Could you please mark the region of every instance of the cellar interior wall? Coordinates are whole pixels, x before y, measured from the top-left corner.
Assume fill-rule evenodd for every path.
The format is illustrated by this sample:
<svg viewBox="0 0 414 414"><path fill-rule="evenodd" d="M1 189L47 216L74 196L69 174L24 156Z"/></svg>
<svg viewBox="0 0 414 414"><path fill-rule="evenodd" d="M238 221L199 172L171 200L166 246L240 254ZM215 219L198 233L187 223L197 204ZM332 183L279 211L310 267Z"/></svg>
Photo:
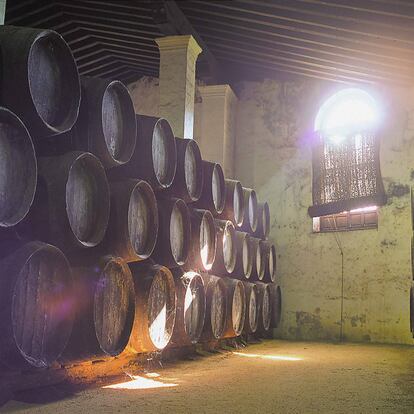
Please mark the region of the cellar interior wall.
<svg viewBox="0 0 414 414"><path fill-rule="evenodd" d="M339 340L342 331L342 339L348 341L414 344L409 327L409 291L412 279L411 258L412 217L411 204L411 187L414 181L414 87L393 87L381 85L363 87L377 99L383 110L381 131L379 135L381 171L388 202L378 210L378 229L330 233L312 233L312 220L306 211L312 202L311 145L310 139L316 114L325 99L346 85L311 80L289 81L264 80L260 82L243 82L233 86L238 97L234 149L234 175L246 186L255 187L259 199L269 201L272 219L270 239L276 244L278 259L278 276L283 298L281 323L274 333L277 337L294 340ZM145 78L129 86L138 112L157 116L157 79ZM194 138L201 136L199 117L202 103L197 102L196 109Z"/></svg>

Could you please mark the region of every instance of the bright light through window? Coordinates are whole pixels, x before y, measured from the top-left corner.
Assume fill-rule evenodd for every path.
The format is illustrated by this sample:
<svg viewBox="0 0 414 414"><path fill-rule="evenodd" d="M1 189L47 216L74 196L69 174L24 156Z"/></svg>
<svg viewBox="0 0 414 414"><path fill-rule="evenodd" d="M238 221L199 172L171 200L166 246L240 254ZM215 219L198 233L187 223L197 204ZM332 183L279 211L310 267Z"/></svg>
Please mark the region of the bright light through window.
<svg viewBox="0 0 414 414"><path fill-rule="evenodd" d="M380 111L376 102L368 93L360 89L352 88L347 88L335 94L322 105L316 118L314 127L315 131L322 133L334 142L338 144L344 141L347 135L363 130L371 130L376 129L380 121Z"/></svg>

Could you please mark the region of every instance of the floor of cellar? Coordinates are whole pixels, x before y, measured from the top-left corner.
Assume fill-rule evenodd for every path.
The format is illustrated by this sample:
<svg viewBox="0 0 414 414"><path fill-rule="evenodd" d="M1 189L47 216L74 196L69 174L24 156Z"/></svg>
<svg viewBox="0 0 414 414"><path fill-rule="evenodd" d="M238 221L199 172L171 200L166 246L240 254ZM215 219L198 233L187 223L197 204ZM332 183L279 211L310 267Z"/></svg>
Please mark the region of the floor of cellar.
<svg viewBox="0 0 414 414"><path fill-rule="evenodd" d="M194 413L259 413L414 413L414 351L412 347L399 346L289 342L277 340L268 340L237 351L222 352L205 356L196 356L193 360L170 363L146 373L105 387L90 389L48 404L36 404L18 401L10 401L0 409L1 412L60 413Z"/></svg>

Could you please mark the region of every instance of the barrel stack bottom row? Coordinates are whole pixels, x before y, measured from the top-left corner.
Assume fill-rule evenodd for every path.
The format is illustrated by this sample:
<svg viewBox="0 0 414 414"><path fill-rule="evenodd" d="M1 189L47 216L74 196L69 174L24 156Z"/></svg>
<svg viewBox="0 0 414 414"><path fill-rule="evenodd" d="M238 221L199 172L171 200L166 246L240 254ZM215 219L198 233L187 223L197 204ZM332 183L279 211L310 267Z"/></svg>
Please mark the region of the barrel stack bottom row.
<svg viewBox="0 0 414 414"><path fill-rule="evenodd" d="M281 318L281 291L277 282L275 246L268 240L271 218L267 202L259 203L254 189L243 187L238 180L225 178L220 164L203 160L198 145L194 140L175 137L167 120L136 114L127 87L119 81L80 76L70 48L58 33L48 30L3 26L0 30L0 51L2 55L2 77L0 81L0 269L0 364L11 369L51 367L56 361L62 364L112 357L125 353L144 353L253 334L259 337L269 337Z"/></svg>

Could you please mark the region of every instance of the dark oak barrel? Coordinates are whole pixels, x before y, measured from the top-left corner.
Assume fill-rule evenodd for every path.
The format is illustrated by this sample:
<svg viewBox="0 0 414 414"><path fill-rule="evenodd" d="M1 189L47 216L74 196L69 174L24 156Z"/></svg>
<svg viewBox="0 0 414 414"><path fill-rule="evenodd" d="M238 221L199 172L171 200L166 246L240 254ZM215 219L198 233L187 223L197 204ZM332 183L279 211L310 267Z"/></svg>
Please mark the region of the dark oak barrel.
<svg viewBox="0 0 414 414"><path fill-rule="evenodd" d="M267 239L269 235L270 231L270 212L269 207L267 202L263 202L265 203L258 203L257 206L257 216L258 218L256 231L254 232L254 236L263 239Z"/></svg>
<svg viewBox="0 0 414 414"><path fill-rule="evenodd" d="M44 137L65 132L72 128L78 116L80 100L80 85L78 72L74 58L70 49L62 37L56 32L49 30L10 26L0 26L1 75L1 83L0 94L1 104L12 110L20 117L30 130L34 137Z"/></svg>
<svg viewBox="0 0 414 414"><path fill-rule="evenodd" d="M99 157L105 169L124 164L130 160L136 145L136 118L133 103L126 86L118 80L111 80L88 77L81 77L81 89L82 93L79 117L74 135L75 143L74 149L88 151Z"/></svg>
<svg viewBox="0 0 414 414"><path fill-rule="evenodd" d="M119 258L110 256L106 256L101 258L95 266L72 269L74 283L75 307L74 305L75 321L71 336L64 352L60 360L64 362L71 362L117 356L123 351L129 340L135 315L135 297L134 286L130 270L126 262Z"/></svg>
<svg viewBox="0 0 414 414"><path fill-rule="evenodd" d="M253 189L243 187L244 203L244 217L243 224L240 229L251 234L254 234L257 228L258 224L258 207L256 193Z"/></svg>
<svg viewBox="0 0 414 414"><path fill-rule="evenodd" d="M97 246L104 237L108 223L110 204L109 188L104 168L98 159L90 153L70 152L63 156L57 157L42 157L38 159L39 176L35 200L31 209L25 220L18 225L18 232L24 236L52 243L68 253L74 249Z"/></svg>
<svg viewBox="0 0 414 414"><path fill-rule="evenodd" d="M155 189L165 189L171 186L175 176L177 165L177 155L176 142L171 127L166 119L141 115L136 115L137 129L137 137L135 149L131 158L128 163L111 170L110 174L114 177L119 178L121 177L138 178L145 180Z"/></svg>
<svg viewBox="0 0 414 414"><path fill-rule="evenodd" d="M202 160L200 150L195 140L189 139L176 138L177 160L177 167L174 179L170 187L166 190L166 194L182 199L187 203L195 202L200 198L203 187L203 175Z"/></svg>
<svg viewBox="0 0 414 414"><path fill-rule="evenodd" d="M252 258L252 271L249 280L254 281L263 281L265 274L266 266L268 262L268 257L266 254L266 250L263 244L262 240L254 237L250 237L250 242Z"/></svg>
<svg viewBox="0 0 414 414"><path fill-rule="evenodd" d="M172 268L179 266L183 266L186 262L189 254L191 235L191 225L189 211L187 206L182 200L175 198L167 198L160 196L157 199L159 218L159 228L158 235L155 247L151 257L157 263Z"/></svg>
<svg viewBox="0 0 414 414"><path fill-rule="evenodd" d="M0 107L0 227L8 227L13 226L19 222L26 216L32 204L35 194L37 179L37 166L36 157L31 137L28 131L21 120L12 112L5 108Z"/></svg>
<svg viewBox="0 0 414 414"><path fill-rule="evenodd" d="M186 346L197 343L203 331L206 309L206 298L204 284L203 280L200 274L192 271L186 272L176 268L173 273L175 277L176 295L177 300L176 307L176 313L174 329L170 344L171 347Z"/></svg>
<svg viewBox="0 0 414 414"><path fill-rule="evenodd" d="M72 285L72 279L69 264L65 256L58 248L41 242L36 241L25 244L0 262L0 361L9 368L48 367L62 354L72 330L74 299Z"/></svg>
<svg viewBox="0 0 414 414"><path fill-rule="evenodd" d="M232 221L236 227L241 227L243 223L244 219L244 202L243 189L239 181L230 179L225 179L225 191L226 195L224 208L222 213L217 217L221 219L226 219Z"/></svg>
<svg viewBox="0 0 414 414"><path fill-rule="evenodd" d="M245 280L250 278L252 271L253 261L250 237L249 233L238 231L235 232L236 238L236 260L234 269L231 275L234 278L242 280Z"/></svg>
<svg viewBox="0 0 414 414"><path fill-rule="evenodd" d="M214 216L222 213L225 205L226 193L225 181L223 171L220 164L203 160L202 164L203 168L203 187L200 199L193 205L198 208L209 210Z"/></svg>
<svg viewBox="0 0 414 414"><path fill-rule="evenodd" d="M268 283L272 283L276 281L276 252L275 248L273 244L267 241L261 240L259 243L259 248L261 252L261 255L264 261L264 269L263 276L260 280Z"/></svg>
<svg viewBox="0 0 414 414"><path fill-rule="evenodd" d="M216 253L212 268L212 273L219 276L226 276L233 273L236 265L237 250L236 239L236 232L234 226L230 220L219 220L215 219L217 235Z"/></svg>
<svg viewBox="0 0 414 414"><path fill-rule="evenodd" d="M137 353L141 353L157 351L164 349L169 343L174 329L176 309L176 298L174 278L168 268L150 263L144 262L140 263L134 263L129 265L132 272L135 288L135 317L132 332L127 347L130 352Z"/></svg>
<svg viewBox="0 0 414 414"><path fill-rule="evenodd" d="M272 328L276 328L279 326L281 318L282 299L280 286L274 283L270 284L269 283L271 301L272 309L272 319L271 323Z"/></svg>
<svg viewBox="0 0 414 414"><path fill-rule="evenodd" d="M113 254L122 258L128 262L143 260L148 258L153 252L157 238L159 221L157 203L154 193L150 185L146 182L142 180L138 180L126 179L128 180L110 182L111 206L109 223L104 242L103 243L105 252Z"/></svg>
<svg viewBox="0 0 414 414"><path fill-rule="evenodd" d="M243 333L248 334L253 334L257 331L259 318L259 306L257 285L252 283L247 282L243 282L245 290L246 298L246 313L244 326Z"/></svg>
<svg viewBox="0 0 414 414"><path fill-rule="evenodd" d="M208 210L194 209L190 209L191 229L191 236L188 259L184 266L186 270L208 271L211 270L216 254L216 244L217 234L215 222L213 216Z"/></svg>
<svg viewBox="0 0 414 414"><path fill-rule="evenodd" d="M204 283L206 295L206 313L203 333L201 338L203 341L216 340L222 338L226 329L227 319L227 300L226 287L222 278L206 274L202 274L202 276Z"/></svg>
<svg viewBox="0 0 414 414"><path fill-rule="evenodd" d="M268 337L272 327L272 301L270 289L270 285L262 282L257 282L259 310L258 325L257 333L260 336Z"/></svg>
<svg viewBox="0 0 414 414"><path fill-rule="evenodd" d="M228 278L223 278L223 282L225 283L227 296L227 319L226 328L223 336L226 338L236 337L242 334L244 326L246 314L246 295L244 285L242 281Z"/></svg>

